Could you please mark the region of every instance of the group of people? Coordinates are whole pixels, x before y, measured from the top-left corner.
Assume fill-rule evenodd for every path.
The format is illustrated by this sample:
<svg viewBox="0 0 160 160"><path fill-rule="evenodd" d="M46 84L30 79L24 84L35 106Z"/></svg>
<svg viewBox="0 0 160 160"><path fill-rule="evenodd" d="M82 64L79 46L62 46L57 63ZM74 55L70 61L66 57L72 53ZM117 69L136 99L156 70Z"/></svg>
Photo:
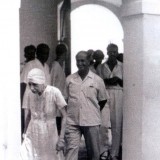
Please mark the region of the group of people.
<svg viewBox="0 0 160 160"><path fill-rule="evenodd" d="M31 152L28 156L28 160L78 160L78 155L80 143L82 135L84 136L87 152L87 156L88 160L119 160L119 151L122 140L122 123L123 77L123 71L122 64L118 59L119 55L118 50L118 46L115 44L108 44L107 51L108 58L103 64L104 55L101 50L97 50L79 51L76 56L76 60L78 71L66 77L64 71L64 64L65 56L68 50L67 46L63 43L57 45L56 50L56 58L50 68L46 63L49 56L50 47L46 44L39 44L36 48L32 45L28 46L24 49L26 60L21 71L21 93L22 109L25 111L23 115L24 119L24 126L22 126L23 138L23 143L27 137L30 141L30 149L25 150ZM110 134L112 135L111 142L110 141ZM28 56L32 53L35 56Z"/></svg>

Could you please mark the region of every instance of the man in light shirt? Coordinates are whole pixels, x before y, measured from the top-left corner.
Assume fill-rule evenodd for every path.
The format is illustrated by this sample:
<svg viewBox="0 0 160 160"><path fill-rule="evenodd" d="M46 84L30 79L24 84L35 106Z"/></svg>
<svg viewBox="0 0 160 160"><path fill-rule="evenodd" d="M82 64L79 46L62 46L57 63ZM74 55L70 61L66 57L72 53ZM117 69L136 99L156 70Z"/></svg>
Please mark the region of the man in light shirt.
<svg viewBox="0 0 160 160"><path fill-rule="evenodd" d="M107 96L104 83L102 79L97 75L91 71L89 69L90 62L88 54L84 51L80 51L76 56L76 60L78 69L78 72L68 76L66 82L66 93L67 93L66 97L68 101L67 116L66 136L67 144L66 156L66 160L78 160L78 154L79 146L82 134L83 134L85 141L87 150L88 158L90 160L99 160L100 152L99 129L101 122L100 110L103 108L107 100Z"/></svg>
<svg viewBox="0 0 160 160"><path fill-rule="evenodd" d="M111 160L118 160L119 154L119 150L121 145L122 137L122 116L123 96L123 67L121 62L117 61L118 51L118 47L116 44L112 44L112 43L108 45L107 50L108 58L106 62L105 62L97 68L97 72L104 81L105 82L106 90L108 91L110 99L109 102L110 111L111 121L112 141L111 151L110 156L111 154Z"/></svg>
<svg viewBox="0 0 160 160"><path fill-rule="evenodd" d="M65 60L68 49L67 45L64 43L59 43L56 47L55 52L56 50L56 58L52 63L50 74L51 76L51 85L57 87L61 92L64 97L65 94L65 90L66 92L65 86L66 88L66 83L65 66ZM56 119L58 131L58 133L60 133L61 127L61 115L59 111L57 109L57 115Z"/></svg>

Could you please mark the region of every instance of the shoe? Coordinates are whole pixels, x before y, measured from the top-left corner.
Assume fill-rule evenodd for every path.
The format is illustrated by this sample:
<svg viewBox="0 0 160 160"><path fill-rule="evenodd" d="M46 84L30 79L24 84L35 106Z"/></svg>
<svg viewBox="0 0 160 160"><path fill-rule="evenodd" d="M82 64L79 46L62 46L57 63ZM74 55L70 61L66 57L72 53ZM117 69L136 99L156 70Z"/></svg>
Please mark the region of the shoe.
<svg viewBox="0 0 160 160"><path fill-rule="evenodd" d="M107 160L108 158L108 153L109 152L105 151L100 155L100 160Z"/></svg>

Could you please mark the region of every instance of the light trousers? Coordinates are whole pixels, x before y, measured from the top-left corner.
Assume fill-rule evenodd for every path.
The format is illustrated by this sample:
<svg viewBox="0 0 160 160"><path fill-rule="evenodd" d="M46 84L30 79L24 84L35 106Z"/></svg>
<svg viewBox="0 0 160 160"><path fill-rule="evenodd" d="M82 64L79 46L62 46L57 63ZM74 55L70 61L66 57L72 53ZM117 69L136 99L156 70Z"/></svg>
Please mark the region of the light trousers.
<svg viewBox="0 0 160 160"><path fill-rule="evenodd" d="M66 128L66 135L65 133L67 143L66 156L65 160L78 160L78 154L80 142L82 134L83 134L85 141L87 151L88 159L89 160L99 160L100 154L100 150L99 133L99 125L95 126L83 126L71 125L67 125Z"/></svg>
<svg viewBox="0 0 160 160"><path fill-rule="evenodd" d="M121 145L122 139L122 121L123 115L122 117L123 110L122 112L123 108L123 91L120 89L109 89L107 90L108 92L110 97L109 104L110 109L111 123L112 140L111 153L111 155L112 157L120 155L119 154L119 149Z"/></svg>
<svg viewBox="0 0 160 160"><path fill-rule="evenodd" d="M100 134L100 154L103 154L104 152L108 152L109 149L110 151L111 146L111 142L112 138L111 133L111 128L110 113L110 109L108 104L107 102L101 112L101 119Z"/></svg>

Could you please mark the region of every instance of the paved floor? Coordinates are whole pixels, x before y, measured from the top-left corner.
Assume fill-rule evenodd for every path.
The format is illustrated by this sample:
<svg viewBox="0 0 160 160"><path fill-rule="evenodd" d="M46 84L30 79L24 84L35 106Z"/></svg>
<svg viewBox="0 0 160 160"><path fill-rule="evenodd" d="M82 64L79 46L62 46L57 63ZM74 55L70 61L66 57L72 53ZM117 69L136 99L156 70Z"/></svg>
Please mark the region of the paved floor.
<svg viewBox="0 0 160 160"><path fill-rule="evenodd" d="M83 137L80 144L79 153L78 160L87 160L87 156L85 144ZM122 148L120 148L120 156L119 160L122 160Z"/></svg>

